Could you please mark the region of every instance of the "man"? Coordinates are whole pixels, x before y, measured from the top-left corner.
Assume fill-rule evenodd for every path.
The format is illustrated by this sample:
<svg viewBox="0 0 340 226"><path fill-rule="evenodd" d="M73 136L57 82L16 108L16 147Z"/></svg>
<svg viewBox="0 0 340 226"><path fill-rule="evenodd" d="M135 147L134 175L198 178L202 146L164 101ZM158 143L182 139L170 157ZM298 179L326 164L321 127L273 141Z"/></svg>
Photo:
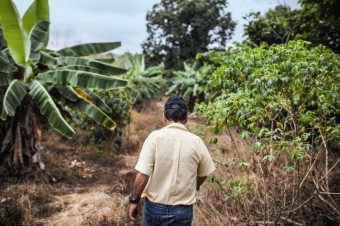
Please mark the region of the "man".
<svg viewBox="0 0 340 226"><path fill-rule="evenodd" d="M182 97L174 96L168 99L164 107L163 119L166 125L165 127L150 134L145 141L135 168L137 171L132 191L129 200L131 204L129 211L129 215L132 220L138 220L140 198L144 196L144 209L143 226L156 225L191 225L193 214L193 205L196 201L195 194L207 177L210 174L216 169L208 150L207 149L201 138L189 132L185 126L189 117L188 107Z"/></svg>

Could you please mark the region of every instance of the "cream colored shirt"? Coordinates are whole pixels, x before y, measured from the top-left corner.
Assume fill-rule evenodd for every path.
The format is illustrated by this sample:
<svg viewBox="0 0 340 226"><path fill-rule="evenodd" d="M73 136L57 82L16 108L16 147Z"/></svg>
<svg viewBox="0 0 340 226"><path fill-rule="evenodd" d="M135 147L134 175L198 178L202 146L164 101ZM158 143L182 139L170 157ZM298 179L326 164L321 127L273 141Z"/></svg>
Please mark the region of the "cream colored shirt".
<svg viewBox="0 0 340 226"><path fill-rule="evenodd" d="M138 171L149 176L149 181L141 197L146 197L153 202L168 205L190 205L196 202L196 177L202 177L207 176L213 172L216 168L208 150L201 138L189 132L185 126L179 123L171 123L162 129L152 132L145 141L135 168Z"/></svg>

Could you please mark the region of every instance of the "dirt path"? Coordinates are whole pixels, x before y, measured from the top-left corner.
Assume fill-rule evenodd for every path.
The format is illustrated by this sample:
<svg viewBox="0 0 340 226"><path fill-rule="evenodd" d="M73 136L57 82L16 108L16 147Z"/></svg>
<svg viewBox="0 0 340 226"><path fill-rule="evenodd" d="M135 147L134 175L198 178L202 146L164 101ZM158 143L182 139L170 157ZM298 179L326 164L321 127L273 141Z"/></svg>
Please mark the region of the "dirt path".
<svg viewBox="0 0 340 226"><path fill-rule="evenodd" d="M59 145L57 149L55 144L47 147L49 153L57 151L59 156L57 160L63 162L64 171L60 174L66 174L67 176L58 175L58 173L52 171L49 173L56 181L54 186L56 190L56 195L52 197L54 201L49 203L46 207L48 213L37 221L42 224L52 226L77 225L135 225L127 218L128 204L127 199L134 176L134 166L138 157L138 152L146 136L153 130L162 126L161 116L163 106L165 99L157 102L153 102L140 112L132 111L132 123L126 128L124 141L122 154L117 155L110 150L110 144L103 145L102 150L95 151L87 149L90 147L80 148L76 148L70 143L65 143L61 140L57 141Z"/></svg>

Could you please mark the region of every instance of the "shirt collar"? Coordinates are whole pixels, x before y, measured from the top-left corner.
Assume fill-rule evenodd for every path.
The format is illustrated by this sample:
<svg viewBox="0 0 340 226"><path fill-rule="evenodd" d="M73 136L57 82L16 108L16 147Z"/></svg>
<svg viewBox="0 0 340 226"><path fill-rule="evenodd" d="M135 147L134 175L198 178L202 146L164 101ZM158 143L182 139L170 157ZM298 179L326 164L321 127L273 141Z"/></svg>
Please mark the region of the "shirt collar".
<svg viewBox="0 0 340 226"><path fill-rule="evenodd" d="M188 130L185 125L184 125L180 123L170 123L170 124L164 127L165 128L178 128L183 130L188 131Z"/></svg>

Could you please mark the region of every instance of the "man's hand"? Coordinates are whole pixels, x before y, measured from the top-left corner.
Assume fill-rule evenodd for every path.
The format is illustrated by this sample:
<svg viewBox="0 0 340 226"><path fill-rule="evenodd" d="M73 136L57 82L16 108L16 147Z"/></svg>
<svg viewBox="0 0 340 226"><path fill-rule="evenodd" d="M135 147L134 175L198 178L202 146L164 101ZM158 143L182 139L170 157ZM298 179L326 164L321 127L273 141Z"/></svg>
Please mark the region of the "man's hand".
<svg viewBox="0 0 340 226"><path fill-rule="evenodd" d="M129 211L129 216L131 220L137 221L139 218L139 204L133 204L133 202L130 206Z"/></svg>
<svg viewBox="0 0 340 226"><path fill-rule="evenodd" d="M135 200L139 200L141 197L143 191L146 186L147 182L148 182L149 176L137 171L134 184L133 189L131 193L131 197ZM131 203L129 210L129 216L131 220L137 221L139 218L139 210L140 204L138 203Z"/></svg>

